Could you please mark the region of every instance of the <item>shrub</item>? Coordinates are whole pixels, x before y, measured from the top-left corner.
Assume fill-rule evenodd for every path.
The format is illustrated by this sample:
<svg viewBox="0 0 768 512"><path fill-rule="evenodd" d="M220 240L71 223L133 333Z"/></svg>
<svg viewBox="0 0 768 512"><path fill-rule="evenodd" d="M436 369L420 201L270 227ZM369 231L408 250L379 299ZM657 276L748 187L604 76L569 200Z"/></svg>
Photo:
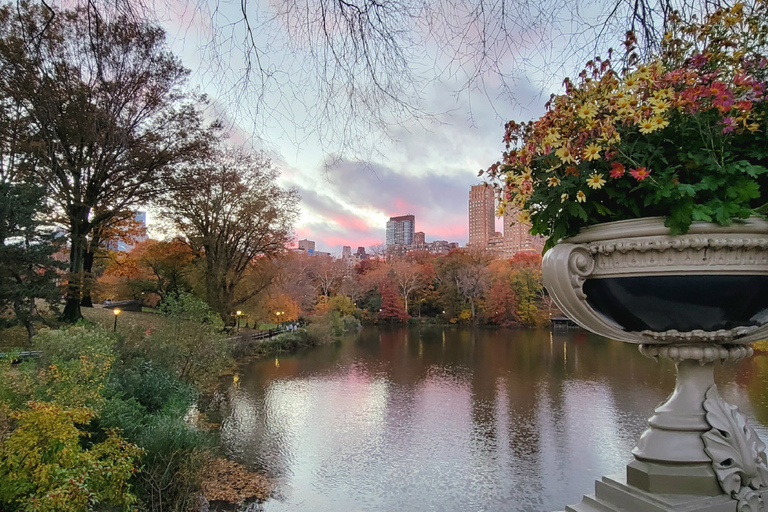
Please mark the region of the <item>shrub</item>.
<svg viewBox="0 0 768 512"><path fill-rule="evenodd" d="M125 442L115 431L109 432L105 441L83 449L83 438L88 436L76 426L89 423L94 414L86 409L66 409L53 404L31 402L28 410L14 412L11 416L17 426L0 444L0 500L9 510L31 512L77 512L90 509L97 504L127 505L136 501L127 482L135 471L134 462L141 454L141 450L133 444Z"/></svg>
<svg viewBox="0 0 768 512"><path fill-rule="evenodd" d="M231 344L221 332L223 325L217 315L213 313L205 302L189 294L181 293L170 295L159 308L163 315L171 319L170 323L146 334L141 340L126 348L126 356L149 360L195 386L205 388L215 384L218 377L224 369L232 363Z"/></svg>
<svg viewBox="0 0 768 512"><path fill-rule="evenodd" d="M89 408L98 412L104 403L104 388L115 355L112 348L116 342L111 334L102 329L77 326L66 329L42 331L35 339L42 354L39 360L28 360L19 365L15 372L11 372L7 362L0 370L4 384L0 384L0 401L4 401L14 408L19 408L29 400L45 402L54 402L63 407L76 408Z"/></svg>

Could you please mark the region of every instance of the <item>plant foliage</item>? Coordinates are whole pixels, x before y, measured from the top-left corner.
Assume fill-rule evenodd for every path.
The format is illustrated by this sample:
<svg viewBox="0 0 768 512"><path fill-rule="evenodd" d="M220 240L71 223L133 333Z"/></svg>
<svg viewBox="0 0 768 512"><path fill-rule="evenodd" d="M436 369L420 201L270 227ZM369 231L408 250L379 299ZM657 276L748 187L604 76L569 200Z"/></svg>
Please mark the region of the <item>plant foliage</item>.
<svg viewBox="0 0 768 512"><path fill-rule="evenodd" d="M664 216L672 234L685 233L693 221L710 221L723 225L757 214L768 171L768 146L765 93L768 70L767 50L768 40L768 3L760 0L748 9L742 2L716 11L702 22L686 22L674 13L668 19L670 28L656 57L641 63L633 53L635 41L631 32L625 43L629 54L627 67L619 74L610 59L590 61L576 83L566 80L566 94L551 98L546 115L533 122L520 124L511 121L506 127L504 161L494 164L486 173L493 179L501 179L501 211L519 206L521 222L532 222L531 233L549 236L548 246L577 233L581 227L602 222L651 216Z"/></svg>

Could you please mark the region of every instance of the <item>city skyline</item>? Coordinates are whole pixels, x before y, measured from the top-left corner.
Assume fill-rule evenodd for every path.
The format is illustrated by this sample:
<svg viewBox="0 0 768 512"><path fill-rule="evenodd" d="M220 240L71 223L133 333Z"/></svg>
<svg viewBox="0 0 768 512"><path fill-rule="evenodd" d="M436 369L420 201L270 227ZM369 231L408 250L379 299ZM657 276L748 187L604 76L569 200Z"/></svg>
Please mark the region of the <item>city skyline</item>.
<svg viewBox="0 0 768 512"><path fill-rule="evenodd" d="M489 82L482 90L464 88L461 73L433 80L422 90L424 111L435 115L420 120L412 119L389 127L386 133L372 131L359 134L358 140L368 149L361 152L342 147L330 147L319 140L317 133L296 134L292 126L263 122L228 103L227 93L218 88L222 83L201 51L214 30L203 12L184 11L161 13L172 47L192 71L191 86L198 86L211 96L216 115L221 115L234 143L248 145L266 152L282 173L279 181L283 186L296 188L301 196L300 213L294 226L295 240L310 239L318 241L318 250L340 254L343 245L370 247L385 241L385 223L391 217L412 212L419 220L419 229L434 239L458 241L463 245L467 242L466 191L478 181L477 173L500 159L504 148L504 124L511 119L522 121L543 115L546 100L550 93L561 90L561 76L545 76L531 68L515 82L514 91L505 90L502 84ZM289 102L291 113L300 123L305 113L301 103ZM268 94L263 100L278 106L286 103L285 99ZM511 68L514 56L509 54L500 65ZM310 91L304 101L311 106L317 102ZM273 56L277 61L282 57L276 52Z"/></svg>

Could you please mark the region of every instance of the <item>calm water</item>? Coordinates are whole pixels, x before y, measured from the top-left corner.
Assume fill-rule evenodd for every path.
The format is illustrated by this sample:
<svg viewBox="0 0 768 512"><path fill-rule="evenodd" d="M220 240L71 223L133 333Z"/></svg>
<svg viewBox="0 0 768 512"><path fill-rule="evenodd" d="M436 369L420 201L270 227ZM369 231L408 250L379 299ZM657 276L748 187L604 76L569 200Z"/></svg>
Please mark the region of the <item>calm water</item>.
<svg viewBox="0 0 768 512"><path fill-rule="evenodd" d="M361 334L338 344L245 365L229 389L222 438L230 456L255 469L264 470L276 480L278 497L263 504L266 511L350 512L355 511L551 511L579 501L583 494L593 492L593 481L602 475L621 472L631 457L630 452L653 409L674 387L674 367L668 360L657 363L640 355L635 347L581 332L463 330L434 328L392 330L365 329ZM768 356L757 356L740 364L718 367L716 377L721 393L748 416L764 440L768 440Z"/></svg>

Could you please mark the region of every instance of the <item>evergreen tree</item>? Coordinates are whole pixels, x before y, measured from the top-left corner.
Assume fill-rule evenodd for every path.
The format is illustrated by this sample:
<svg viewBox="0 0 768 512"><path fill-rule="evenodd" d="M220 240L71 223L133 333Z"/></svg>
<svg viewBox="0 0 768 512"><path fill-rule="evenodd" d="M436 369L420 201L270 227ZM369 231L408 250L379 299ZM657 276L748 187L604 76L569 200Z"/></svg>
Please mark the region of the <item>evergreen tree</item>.
<svg viewBox="0 0 768 512"><path fill-rule="evenodd" d="M44 208L46 192L45 187L24 183L0 182L0 310L12 310L17 321L26 327L30 340L34 334L34 320L40 316L36 306L36 299L44 299L54 308L60 293L56 284L59 269L64 267L52 258L57 249L53 231L41 225Z"/></svg>

